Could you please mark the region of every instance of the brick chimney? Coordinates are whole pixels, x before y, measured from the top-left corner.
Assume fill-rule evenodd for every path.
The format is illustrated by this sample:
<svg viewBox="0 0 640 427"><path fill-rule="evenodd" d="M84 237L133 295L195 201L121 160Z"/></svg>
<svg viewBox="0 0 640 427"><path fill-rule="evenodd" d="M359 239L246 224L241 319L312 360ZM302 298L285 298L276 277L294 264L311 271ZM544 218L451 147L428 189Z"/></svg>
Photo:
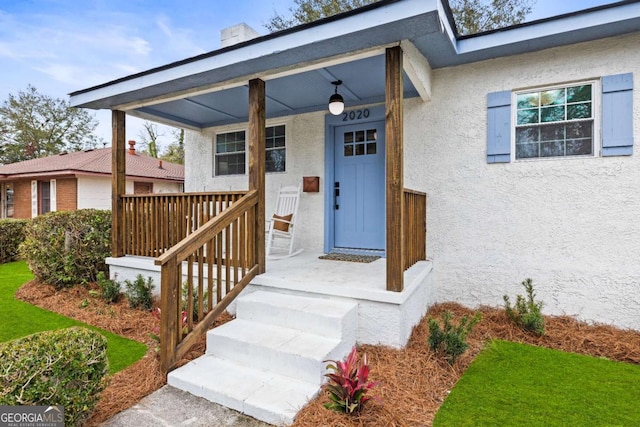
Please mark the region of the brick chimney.
<svg viewBox="0 0 640 427"><path fill-rule="evenodd" d="M128 141L129 147L129 154L134 155L135 155L135 147L136 141L134 140L130 140Z"/></svg>
<svg viewBox="0 0 640 427"><path fill-rule="evenodd" d="M221 47L223 48L256 38L260 36L260 34L248 25L245 23L241 23L221 30Z"/></svg>

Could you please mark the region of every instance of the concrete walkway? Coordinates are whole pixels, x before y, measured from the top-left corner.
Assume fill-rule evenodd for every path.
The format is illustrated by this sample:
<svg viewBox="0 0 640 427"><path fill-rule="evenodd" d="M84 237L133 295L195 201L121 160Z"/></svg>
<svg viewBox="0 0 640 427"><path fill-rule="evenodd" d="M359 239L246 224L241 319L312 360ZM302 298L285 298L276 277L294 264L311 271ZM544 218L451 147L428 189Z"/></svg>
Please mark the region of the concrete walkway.
<svg viewBox="0 0 640 427"><path fill-rule="evenodd" d="M110 427L163 427L174 426L207 427L211 426L222 427L266 427L270 425L239 413L235 411L169 386L165 386L146 397L137 404L113 417L102 425Z"/></svg>

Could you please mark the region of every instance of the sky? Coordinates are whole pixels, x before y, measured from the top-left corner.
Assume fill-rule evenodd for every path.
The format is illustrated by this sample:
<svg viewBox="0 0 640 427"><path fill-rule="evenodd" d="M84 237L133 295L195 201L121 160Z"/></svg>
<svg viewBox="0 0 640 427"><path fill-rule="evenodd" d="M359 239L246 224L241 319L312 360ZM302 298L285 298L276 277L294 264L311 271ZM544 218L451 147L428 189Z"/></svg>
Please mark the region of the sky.
<svg viewBox="0 0 640 427"><path fill-rule="evenodd" d="M40 93L56 98L67 98L69 93L220 48L220 30L244 22L262 34L268 33L264 25L276 13L287 15L288 9L294 5L294 0L10 0L0 0L0 103L31 85ZM528 20L538 19L614 2L614 0L537 0ZM109 111L92 112L100 124L95 132L109 145L111 136L111 116ZM127 117L127 139L140 140L143 120ZM161 149L173 141L170 128L159 126Z"/></svg>

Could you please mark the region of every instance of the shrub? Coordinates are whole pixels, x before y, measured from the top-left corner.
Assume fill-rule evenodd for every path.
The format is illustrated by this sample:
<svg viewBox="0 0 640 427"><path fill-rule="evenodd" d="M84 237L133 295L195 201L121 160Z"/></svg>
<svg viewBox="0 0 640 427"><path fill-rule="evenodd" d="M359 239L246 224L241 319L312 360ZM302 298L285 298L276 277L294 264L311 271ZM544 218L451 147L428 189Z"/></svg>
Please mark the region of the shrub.
<svg viewBox="0 0 640 427"><path fill-rule="evenodd" d="M131 308L140 308L146 310L151 310L152 306L152 291L154 288L153 279L149 276L146 281L142 275L138 274L135 281L125 280L126 294Z"/></svg>
<svg viewBox="0 0 640 427"><path fill-rule="evenodd" d="M466 339L471 332L473 328L481 319L481 313L476 313L472 318L468 315L463 316L457 325L452 324L453 315L450 311L446 311L441 315L442 321L442 330L439 323L434 318L429 318L428 322L430 335L428 340L430 348L434 351L441 351L449 364L452 366L456 359L464 353L469 346Z"/></svg>
<svg viewBox="0 0 640 427"><path fill-rule="evenodd" d="M327 367L328 370L332 370L334 372L324 375L330 379L326 386L329 396L330 402L323 406L328 409L349 414L357 413L361 411L365 403L372 398L365 394L372 388L379 384L378 382L367 382L370 369L367 363L366 355L364 355L362 360L358 361L357 351L354 346L344 362L340 361L329 360L324 362L331 362Z"/></svg>
<svg viewBox="0 0 640 427"><path fill-rule="evenodd" d="M526 298L519 294L516 298L515 307L511 306L509 297L506 295L503 296L507 316L526 331L534 332L539 335L543 335L545 331L545 322L541 310L543 302L535 302L535 295L532 283L532 279L528 278L521 282L527 294Z"/></svg>
<svg viewBox="0 0 640 427"><path fill-rule="evenodd" d="M105 273L101 271L97 275L97 283L101 290L101 295L104 300L108 303L114 303L118 301L121 295L121 284L115 280L113 280L106 278Z"/></svg>
<svg viewBox="0 0 640 427"><path fill-rule="evenodd" d="M19 252L19 245L22 244L25 238L25 232L24 230L29 221L28 220L6 219L2 219L0 222L0 264L14 261L18 258Z"/></svg>
<svg viewBox="0 0 640 427"><path fill-rule="evenodd" d="M98 272L108 270L104 259L110 255L111 245L111 212L91 209L65 212L53 212L33 218L25 229L26 238L21 248L22 255L26 260L35 277L41 282L53 285L58 289L96 281Z"/></svg>
<svg viewBox="0 0 640 427"><path fill-rule="evenodd" d="M79 327L38 333L0 345L0 405L60 405L64 406L65 426L78 426L87 418L97 401L99 392L103 390L105 383L104 379L108 369L106 350L106 340L100 333Z"/></svg>
<svg viewBox="0 0 640 427"><path fill-rule="evenodd" d="M198 301L198 297L199 291L198 287L194 287L192 293L193 314L192 317L193 321L198 321L199 310ZM182 293L181 308L184 314L188 311L188 283L184 282L182 286ZM203 295L203 318L205 314L206 315L209 310L208 305L208 290L204 288Z"/></svg>

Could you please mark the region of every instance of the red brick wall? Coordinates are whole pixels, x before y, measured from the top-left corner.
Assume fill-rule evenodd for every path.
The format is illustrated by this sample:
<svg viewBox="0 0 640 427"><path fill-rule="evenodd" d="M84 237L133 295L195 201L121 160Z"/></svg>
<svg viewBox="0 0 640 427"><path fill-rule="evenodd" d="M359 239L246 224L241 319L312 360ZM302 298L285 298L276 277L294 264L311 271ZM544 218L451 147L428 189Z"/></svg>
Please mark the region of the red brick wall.
<svg viewBox="0 0 640 427"><path fill-rule="evenodd" d="M22 181L14 181L14 218L21 219L26 219L31 218L31 180L24 180Z"/></svg>
<svg viewBox="0 0 640 427"><path fill-rule="evenodd" d="M68 211L77 209L77 178L69 178L67 179L56 179L56 198L57 200L56 211Z"/></svg>
<svg viewBox="0 0 640 427"><path fill-rule="evenodd" d="M68 211L77 209L77 178L66 178L64 179L56 179L56 211ZM14 181L14 218L31 218L31 180ZM48 179L43 180L48 182Z"/></svg>

